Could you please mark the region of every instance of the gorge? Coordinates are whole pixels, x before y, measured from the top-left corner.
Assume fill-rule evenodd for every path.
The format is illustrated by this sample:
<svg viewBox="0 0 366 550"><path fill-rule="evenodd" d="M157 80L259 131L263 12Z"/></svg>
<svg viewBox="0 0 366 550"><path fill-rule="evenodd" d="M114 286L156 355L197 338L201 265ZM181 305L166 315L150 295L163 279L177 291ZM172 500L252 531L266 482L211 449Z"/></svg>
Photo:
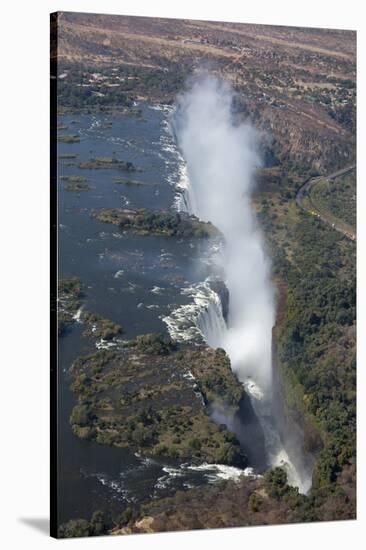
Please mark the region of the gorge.
<svg viewBox="0 0 366 550"><path fill-rule="evenodd" d="M251 199L255 169L261 164L258 152L258 136L255 129L247 122L235 122L232 110L233 93L229 85L224 81L202 75L192 81L189 90L179 97L171 119L171 127L185 166L182 171L184 178L177 206L200 219L217 227L223 236L224 244L215 254L212 267L213 273L193 294L198 310L193 319L204 340L211 346L224 348L230 358L232 369L245 388L264 434L266 457L264 461L269 467L280 466L286 470L289 484L298 487L299 491L306 494L311 486L311 470L307 458L301 455L301 448L294 448L294 440L299 444L299 439L290 435L284 439L284 429L280 438L280 415L273 413L281 409L275 401L281 397L274 391L272 357L272 330L275 323L276 308L275 289L271 277L270 262L267 256L263 239L252 210ZM220 297L211 287L215 277L224 279L228 294L227 320L224 319ZM240 441L245 428L239 426L222 410L213 408L213 418L234 430ZM255 446L256 434L249 431L249 437Z"/></svg>

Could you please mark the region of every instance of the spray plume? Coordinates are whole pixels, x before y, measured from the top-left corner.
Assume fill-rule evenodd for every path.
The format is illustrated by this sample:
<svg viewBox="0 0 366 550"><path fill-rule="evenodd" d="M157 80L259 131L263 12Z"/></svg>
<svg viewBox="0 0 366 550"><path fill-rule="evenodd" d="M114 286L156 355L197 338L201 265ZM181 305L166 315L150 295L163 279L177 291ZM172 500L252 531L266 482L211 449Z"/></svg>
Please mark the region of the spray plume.
<svg viewBox="0 0 366 550"><path fill-rule="evenodd" d="M189 90L179 98L174 116L173 123L179 146L186 162L189 182L186 197L189 212L206 221L210 221L221 231L225 240L222 261L230 297L228 329L216 344L225 348L230 357L233 369L243 383L250 376L264 390L270 387L271 379L271 335L274 322L274 294L270 279L269 263L265 256L261 235L256 223L251 204L252 185L254 172L260 163L256 152L257 136L255 129L247 123L235 124L232 111L232 91L227 83L212 77L205 76L196 79Z"/></svg>
<svg viewBox="0 0 366 550"><path fill-rule="evenodd" d="M268 462L271 466L280 466L286 469L289 483L299 488L300 492L306 493L311 486L312 461L302 451L301 436L291 430L284 436L285 447L279 434L277 423L285 424L278 414L274 415L272 377L272 330L275 320L275 306L274 291L270 277L270 264L265 254L264 244L251 204L251 196L253 189L254 173L259 165L257 132L249 123L235 123L232 110L233 92L226 82L210 76L201 76L194 79L188 91L179 97L172 120L173 130L186 165L184 201L184 208L204 221L210 221L221 231L225 241L219 266L224 275L229 294L229 310L227 327L210 322L208 330L197 320L210 346L225 348L230 358L232 367L250 395L253 407L263 429ZM207 318L216 313L206 308Z"/></svg>

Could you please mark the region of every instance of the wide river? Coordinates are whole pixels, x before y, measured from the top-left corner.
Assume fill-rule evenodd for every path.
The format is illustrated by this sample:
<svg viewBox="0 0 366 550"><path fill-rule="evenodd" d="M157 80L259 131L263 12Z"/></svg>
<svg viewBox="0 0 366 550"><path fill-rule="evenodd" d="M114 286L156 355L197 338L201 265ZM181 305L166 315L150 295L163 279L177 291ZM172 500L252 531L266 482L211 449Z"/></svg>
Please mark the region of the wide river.
<svg viewBox="0 0 366 550"><path fill-rule="evenodd" d="M145 332L167 332L167 325L162 319L183 306L191 307L193 301L189 288L201 282L210 274L210 255L206 243L152 236L137 236L120 232L115 226L98 222L90 216L90 209L104 207L128 207L173 208L177 197L175 188L181 176L180 160L168 129L167 110L140 103L142 118L114 115L73 114L60 116L57 124L65 128L59 133L80 134L80 143L59 143L58 184L59 276L79 276L86 287L86 308L122 325L126 340ZM78 517L88 518L98 508L115 515L131 502L138 502L174 493L179 488L185 488L204 483L213 483L219 479L237 476L240 472L234 468L216 467L191 468L189 464L183 467L173 461L149 459L137 456L133 452L81 440L72 434L69 424L69 415L75 401L69 387L68 370L75 358L94 351L96 344L81 336L82 326L75 323L71 331L59 339L59 364L58 377L59 407L58 446L59 452L58 493L59 523ZM112 156L132 162L143 171L131 174L131 178L139 180L149 185L138 186L116 183L115 178L129 176L124 172L113 170L87 170L78 168L77 164L94 156ZM91 190L82 192L72 192L65 189L67 182L60 179L64 175L81 175L87 177ZM76 154L77 158L62 158L69 154Z"/></svg>

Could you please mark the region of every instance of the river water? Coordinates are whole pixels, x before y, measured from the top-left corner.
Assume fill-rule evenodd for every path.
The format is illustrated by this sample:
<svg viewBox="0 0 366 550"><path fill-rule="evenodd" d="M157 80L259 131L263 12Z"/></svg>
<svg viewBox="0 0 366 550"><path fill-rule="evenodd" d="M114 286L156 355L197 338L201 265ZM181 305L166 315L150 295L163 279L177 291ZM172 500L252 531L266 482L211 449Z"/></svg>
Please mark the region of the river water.
<svg viewBox="0 0 366 550"><path fill-rule="evenodd" d="M179 200L175 188L182 176L182 166L168 129L166 109L141 103L142 118L114 115L71 114L59 116L59 125L67 127L60 133L80 135L80 143L59 143L58 186L58 202L59 276L79 276L86 287L85 308L123 325L125 339L148 332L171 332L183 340L200 337L200 329L215 338L224 321L220 315L204 316L202 312L219 308L216 294L211 290L207 279L212 273L212 264L219 243L194 240L179 240L154 236L139 236L123 233L113 225L101 223L89 216L92 208L125 207L174 208ZM237 478L242 472L238 469L218 465L194 467L167 460L143 458L129 451L81 440L72 434L68 420L75 401L69 387L68 370L75 358L95 350L95 344L81 336L82 326L76 322L70 331L59 340L58 391L59 402L58 429L59 470L58 475L58 507L59 523L78 517L88 518L98 508L115 516L129 504L172 494L179 488L186 488L227 478ZM149 185L131 186L116 183L113 178L127 175L112 169L85 170L69 164L87 160L94 156L114 156L132 162L143 170L131 176ZM87 177L91 190L83 192L72 192L65 190L67 182L60 179L66 175L81 175ZM76 159L61 157L68 154L78 154Z"/></svg>
<svg viewBox="0 0 366 550"><path fill-rule="evenodd" d="M141 103L142 117L131 117L119 114L72 114L59 116L60 133L80 135L80 143L59 143L58 184L58 232L59 276L79 276L86 287L85 308L122 325L126 340L147 332L164 332L181 342L203 340L215 347L223 345L227 327L222 303L215 287L215 277L226 278L219 268L222 243L218 240L180 240L159 236L140 236L121 231L115 226L99 222L90 216L91 209L121 207L183 210L192 211L187 186L187 173L169 128L169 108ZM114 519L128 505L174 494L176 490L225 479L236 479L243 474L242 470L221 465L202 465L182 464L177 461L142 457L129 450L105 446L82 440L72 434L69 424L69 416L75 400L70 390L69 368L77 357L95 351L95 343L82 336L83 326L77 323L58 342L58 459L58 523L79 517L88 518L98 508ZM268 466L283 466L287 471L289 482L305 493L309 487L307 478L302 480L282 444L274 422L270 399L264 399L259 387L250 378L243 383L250 398L237 419L227 419L212 411L213 420L225 423L234 431L257 472ZM119 159L132 162L142 170L130 176L146 184L140 186L120 184L114 179L129 174L110 169L79 169L77 164L94 156L115 156ZM80 174L88 179L90 191L72 192L65 189L67 182L60 177ZM245 475L253 475L253 470L249 467ZM75 153L76 158L64 158Z"/></svg>

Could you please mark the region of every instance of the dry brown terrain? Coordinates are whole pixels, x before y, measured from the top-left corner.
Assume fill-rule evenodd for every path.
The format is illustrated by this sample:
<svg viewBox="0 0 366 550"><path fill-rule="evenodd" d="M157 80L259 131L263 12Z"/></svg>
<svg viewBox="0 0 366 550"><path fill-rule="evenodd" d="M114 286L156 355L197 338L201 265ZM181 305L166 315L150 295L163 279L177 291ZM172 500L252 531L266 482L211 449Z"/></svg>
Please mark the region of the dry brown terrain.
<svg viewBox="0 0 366 550"><path fill-rule="evenodd" d="M137 98L145 97L159 102L172 102L186 80L198 68L205 67L231 81L245 114L250 116L258 127L264 131L275 154L281 162L323 171L340 167L355 159L356 35L354 31L296 28L246 24L87 14L59 13L59 42L58 53L61 64L72 65L81 69L86 65L95 69L126 67L132 70L144 68L159 79L160 84L152 86L142 75L129 77L135 81L133 88L127 90Z"/></svg>

